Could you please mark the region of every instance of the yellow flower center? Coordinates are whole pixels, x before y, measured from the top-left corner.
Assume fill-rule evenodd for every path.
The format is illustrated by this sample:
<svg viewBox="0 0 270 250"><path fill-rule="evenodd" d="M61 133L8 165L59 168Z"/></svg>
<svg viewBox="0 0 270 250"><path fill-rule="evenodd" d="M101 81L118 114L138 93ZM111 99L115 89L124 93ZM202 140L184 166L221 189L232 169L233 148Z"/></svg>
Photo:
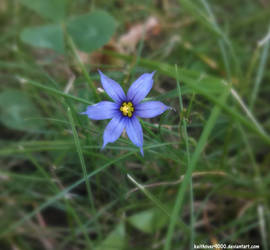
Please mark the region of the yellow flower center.
<svg viewBox="0 0 270 250"><path fill-rule="evenodd" d="M132 117L134 110L133 104L130 102L126 103L128 102L123 102L120 108L120 110L124 116Z"/></svg>

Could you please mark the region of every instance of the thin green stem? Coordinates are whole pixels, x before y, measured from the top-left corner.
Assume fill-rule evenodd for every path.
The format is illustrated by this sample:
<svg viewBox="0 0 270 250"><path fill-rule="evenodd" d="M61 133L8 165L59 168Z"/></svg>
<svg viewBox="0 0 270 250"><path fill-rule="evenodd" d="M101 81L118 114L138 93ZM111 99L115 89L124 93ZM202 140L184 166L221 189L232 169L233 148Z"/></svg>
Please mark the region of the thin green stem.
<svg viewBox="0 0 270 250"><path fill-rule="evenodd" d="M135 180L135 178L128 174L127 175L127 176L137 187L141 192L145 194L145 196L149 199L159 208L170 218L171 217L170 213L164 205L150 192L142 185ZM181 220L179 221L177 221L180 226L182 227L185 232L188 232L189 230L185 223Z"/></svg>
<svg viewBox="0 0 270 250"><path fill-rule="evenodd" d="M254 85L253 90L251 93L250 105L249 106L251 110L253 110L256 99L257 98L260 86L261 83L263 78L266 65L267 61L270 44L270 39L264 44L264 48L263 48L261 57L259 62L257 74L256 76ZM270 34L270 29L269 27L268 34Z"/></svg>
<svg viewBox="0 0 270 250"><path fill-rule="evenodd" d="M82 224L80 219L77 213L73 208L71 205L69 200L65 200L65 203L68 210L70 212L77 223L77 224L81 230L87 243L88 247L93 247L93 245L86 231L86 230ZM41 165L40 167L40 165L31 154L27 154L27 155L32 162L36 167L41 174L46 178L51 185L55 193L57 193L61 191L60 189L49 175Z"/></svg>
<svg viewBox="0 0 270 250"><path fill-rule="evenodd" d="M85 179L86 187L88 195L89 201L90 201L90 205L92 209L93 214L97 213L95 211L94 201L92 193L90 186L89 180L87 178L87 171L85 161L84 159L82 150L77 132L72 114L71 113L71 109L69 108L67 109L68 115L68 116L72 130L74 141L78 155L81 165L83 173L83 175Z"/></svg>
<svg viewBox="0 0 270 250"><path fill-rule="evenodd" d="M220 108L217 104L212 110L212 111L208 120L205 126L201 135L194 153L192 155L191 159L190 164L187 170L182 183L180 187L177 195L177 199L172 213L170 223L168 229L165 243L164 248L164 250L170 250L171 248L171 243L174 232L175 224L176 226L176 222L175 218L180 215L179 214L183 205L184 198L186 190L190 181L192 174L195 169L196 165L203 150L207 142L207 140L215 124L220 112ZM221 98L222 103L226 103L225 102L229 93L227 89L223 94Z"/></svg>
<svg viewBox="0 0 270 250"><path fill-rule="evenodd" d="M48 91L46 92L52 93L56 95L64 97L78 102L90 105L93 104L93 103L87 100L77 97L67 94L66 94L63 92L54 88L48 87L35 81L29 79L25 79L23 78L25 82L43 90Z"/></svg>
<svg viewBox="0 0 270 250"><path fill-rule="evenodd" d="M73 55L77 62L79 67L88 83L94 94L97 100L100 100L100 98L97 92L96 88L92 79L90 75L86 69L84 64L81 59L78 53L78 51L74 42L70 36L68 34L67 36L67 41Z"/></svg>
<svg viewBox="0 0 270 250"><path fill-rule="evenodd" d="M193 192L193 185L192 178L190 178L190 249L193 249L194 243L195 231L194 224L195 220L194 215L194 206L193 201L194 197ZM190 159L189 140L187 130L187 117L183 117L180 121L180 125L183 124L181 127L182 128L186 149L186 156L187 168L191 167L190 166ZM178 69L177 65L175 65L175 69L177 77L176 78L177 87L179 99L180 111L184 109L182 97L181 87L180 86ZM193 93L188 109L189 113L191 110L191 106L193 102L195 94ZM179 211L175 214L179 214L180 211ZM181 186L180 184L179 188L179 190Z"/></svg>

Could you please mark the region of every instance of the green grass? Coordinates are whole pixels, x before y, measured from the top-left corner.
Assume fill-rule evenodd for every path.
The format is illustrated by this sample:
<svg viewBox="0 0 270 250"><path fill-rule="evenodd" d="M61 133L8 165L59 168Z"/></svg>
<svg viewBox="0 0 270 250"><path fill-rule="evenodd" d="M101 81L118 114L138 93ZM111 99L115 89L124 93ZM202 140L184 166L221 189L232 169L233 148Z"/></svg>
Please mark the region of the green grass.
<svg viewBox="0 0 270 250"><path fill-rule="evenodd" d="M25 28L53 22L22 5L23 0L4 1L0 3L0 131L0 193L0 249L46 249L147 250L151 249L180 250L193 249L194 244L259 244L261 249L269 250L270 214L269 175L270 154L269 83L270 79L269 50L269 4L265 1L227 1L223 0L135 1L79 1L75 3L68 1L67 16L74 16L98 9L106 11L117 21L117 29L108 46L82 54L66 29L65 20L61 20L64 36L65 54L58 54L50 50L31 47L20 40L20 32ZM98 69L118 82L127 90L131 82L144 72L156 71L153 90L145 100L159 100L174 108L153 119L141 119L144 133L144 158L124 133L114 144L109 144L101 151L103 131L108 121L92 121L80 114L87 106L102 100L109 100L107 94L101 91ZM137 23L144 23L151 16L155 16L160 24L151 32L147 31L147 25L142 25L141 36L134 50L121 48L120 37Z"/></svg>

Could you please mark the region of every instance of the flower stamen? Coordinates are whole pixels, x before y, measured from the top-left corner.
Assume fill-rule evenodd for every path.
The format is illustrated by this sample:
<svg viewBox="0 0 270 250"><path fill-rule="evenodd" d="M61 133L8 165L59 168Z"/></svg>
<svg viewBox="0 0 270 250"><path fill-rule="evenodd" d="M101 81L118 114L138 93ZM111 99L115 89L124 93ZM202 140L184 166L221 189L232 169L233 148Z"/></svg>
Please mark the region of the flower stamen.
<svg viewBox="0 0 270 250"><path fill-rule="evenodd" d="M120 110L124 116L132 117L134 110L134 108L132 102L123 102L120 108Z"/></svg>

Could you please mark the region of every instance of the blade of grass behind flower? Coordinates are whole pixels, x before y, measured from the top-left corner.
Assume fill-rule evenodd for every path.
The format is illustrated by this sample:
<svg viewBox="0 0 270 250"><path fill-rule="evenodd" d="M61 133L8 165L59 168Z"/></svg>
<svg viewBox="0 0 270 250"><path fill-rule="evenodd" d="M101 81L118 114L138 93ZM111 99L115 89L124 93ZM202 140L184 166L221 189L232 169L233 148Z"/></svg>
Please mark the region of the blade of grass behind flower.
<svg viewBox="0 0 270 250"><path fill-rule="evenodd" d="M65 199L66 195L84 182L85 182L85 176L55 195L51 198L47 200L31 212L24 216L23 218L16 222L12 224L0 233L0 238L13 231L17 228L22 225L33 217L38 213L51 205L57 201L61 199ZM121 156L106 163L94 171L87 175L87 179L89 179L101 172L113 164L114 164L128 157L133 154L135 153L133 151L125 154Z"/></svg>
<svg viewBox="0 0 270 250"><path fill-rule="evenodd" d="M194 240L195 230L194 226L195 222L194 211L194 206L193 185L192 178L190 178L190 249L192 249L194 245ZM188 117L180 117L180 128L182 127L182 131L184 140L185 141L186 151L186 156L187 168L191 167L190 166L190 159L189 140L187 130L187 124L186 119L188 119ZM178 69L177 65L175 65L176 75L176 80L178 93L180 109L180 115L183 108L184 110L183 104L181 86L180 88ZM174 209L176 210L175 214L172 214L177 216L180 212L179 202L177 202L177 200L181 198L178 196L175 205ZM191 106L193 101L194 96L193 94L188 108L189 112L187 112L187 116L191 110ZM179 190L181 187L181 185L179 185ZM181 122L182 124L182 126L181 127ZM177 218L176 216L175 221ZM171 223L173 220L172 218Z"/></svg>
<svg viewBox="0 0 270 250"><path fill-rule="evenodd" d="M265 68L268 56L268 53L270 45L270 39L263 45L264 47L262 51L258 67L257 73L254 84L253 90L251 93L250 105L249 106L252 111L257 97L262 79L264 75ZM270 34L270 28L269 26L268 34Z"/></svg>
<svg viewBox="0 0 270 250"><path fill-rule="evenodd" d="M46 86L35 81L29 79L25 79L22 77L18 77L18 79L21 79L27 83L39 88L48 92L55 94L55 95L64 97L72 100L75 101L86 104L90 105L93 104L93 103L87 100L77 97L67 94L59 90L49 87Z"/></svg>
<svg viewBox="0 0 270 250"><path fill-rule="evenodd" d="M256 158L252 148L252 146L249 141L246 132L239 123L238 125L239 129L242 136L242 138L246 146L246 150L247 150L250 160L252 166L254 171L254 178L253 182L255 187L260 193L264 193L266 189L263 179L261 175L261 171L256 161ZM268 249L267 238L267 230L265 224L264 212L263 212L265 208L263 203L259 202L257 206L258 215L258 219L260 227L260 231L263 244L263 249Z"/></svg>
<svg viewBox="0 0 270 250"><path fill-rule="evenodd" d="M163 206L161 202L150 192L142 185L135 180L131 175L127 174L127 176L137 187L146 197L150 200L159 208L170 218L171 217L170 213L167 209L167 208ZM180 220L179 224L183 229L184 230L188 233L189 231L188 227ZM177 223L176 221L175 223Z"/></svg>
<svg viewBox="0 0 270 250"><path fill-rule="evenodd" d="M202 6L198 6L198 4L194 3L191 4L191 1L183 0L179 0L179 3L194 16L195 20L196 19L211 32L215 31L217 35L218 33L217 40L218 44L221 51L222 56L226 70L227 75L229 80L231 77L231 68L229 62L229 58L226 52L226 46L228 46L229 51L235 64L236 71L239 76L242 75L240 66L238 58L236 55L232 45L229 39L219 26L217 22L214 14L210 6L206 0L200 0ZM206 11L202 11L202 8L206 9L204 10Z"/></svg>
<svg viewBox="0 0 270 250"><path fill-rule="evenodd" d="M94 201L89 181L87 177L87 171L85 161L84 159L82 150L77 132L75 126L73 117L71 113L71 109L69 108L67 109L68 115L68 116L71 126L75 144L82 169L84 178L85 178L85 182L89 200L92 210L93 214L97 213L95 211Z"/></svg>
<svg viewBox="0 0 270 250"><path fill-rule="evenodd" d="M78 64L78 65L80 68L92 91L97 101L98 100L99 102L100 98L98 94L96 89L93 81L90 75L87 71L84 64L81 59L78 53L78 51L74 42L71 37L67 33L67 42L70 48L72 53Z"/></svg>
<svg viewBox="0 0 270 250"><path fill-rule="evenodd" d="M178 215L179 216L178 212L180 212L182 208L184 199L184 196L192 175L192 173L195 169L200 156L207 142L207 140L215 124L220 112L220 108L217 104L213 109L207 122L205 125L195 150L193 154L192 155L189 167L187 170L180 188L177 195L179 197L177 200L177 205L175 206L170 219L171 220L168 229L165 243L164 248L164 250L170 250L171 248L171 243L173 235L176 222L175 219ZM221 97L221 100L224 104L230 91L226 90Z"/></svg>
<svg viewBox="0 0 270 250"><path fill-rule="evenodd" d="M268 134L263 130L261 126L258 126L258 122L254 122L253 118L251 123L249 120L253 115L251 116L248 114L249 119L246 118L239 111L232 107L221 102L221 101L218 95L209 93L212 90L208 88L204 88L203 83L206 83L208 81L213 81L218 84L219 84L221 89L220 94L227 88L222 79L210 76L206 76L203 82L196 80L200 78L201 73L185 69L181 69L181 78L184 83L191 88L197 93L201 94L213 103L217 104L226 112L233 118L241 123L259 136L265 143L270 144L270 138ZM176 79L176 74L171 65L164 63L142 58L140 58L139 65L146 67L150 69L157 70L161 73L168 76L172 77ZM122 59L126 61L131 61L133 57L131 56L121 54L107 51L104 53L109 54ZM238 99L233 96L238 103L245 112L247 111ZM225 86L225 88L222 88L221 85ZM196 79L194 78L196 74Z"/></svg>
<svg viewBox="0 0 270 250"><path fill-rule="evenodd" d="M71 203L67 198L65 201L66 209L73 217L83 234L87 245L88 245L88 248L94 247L93 246L88 234L87 233L75 209L73 209L73 208L70 203ZM31 161L36 167L37 169L48 182L52 187L52 188L56 194L57 193L61 191L61 190L57 185L56 183L51 177L45 170L35 159L31 154L28 154L28 156Z"/></svg>

